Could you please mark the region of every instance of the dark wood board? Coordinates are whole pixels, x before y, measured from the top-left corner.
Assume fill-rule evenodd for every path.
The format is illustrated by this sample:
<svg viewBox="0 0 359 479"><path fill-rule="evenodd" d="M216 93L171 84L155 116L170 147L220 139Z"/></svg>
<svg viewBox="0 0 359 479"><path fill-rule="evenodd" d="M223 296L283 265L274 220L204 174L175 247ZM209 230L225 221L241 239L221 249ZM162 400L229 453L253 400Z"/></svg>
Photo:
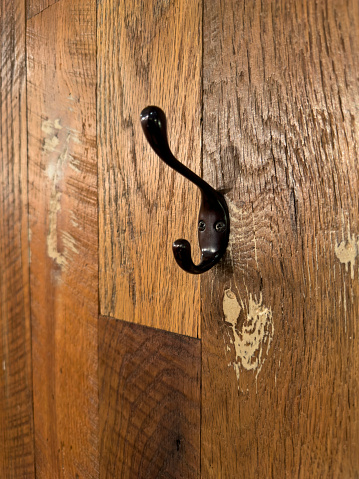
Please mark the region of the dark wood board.
<svg viewBox="0 0 359 479"><path fill-rule="evenodd" d="M32 399L31 356L28 251L27 185L26 100L25 23L25 3L21 0L1 0L0 5L0 477L4 479L34 478L34 459Z"/></svg>
<svg viewBox="0 0 359 479"><path fill-rule="evenodd" d="M63 0L44 10L27 22L29 194L31 308L36 472L38 478L97 478L99 473L98 438L98 228L97 201L96 109L96 2L92 0Z"/></svg>
<svg viewBox="0 0 359 479"><path fill-rule="evenodd" d="M208 478L357 477L359 469L359 381L359 321L358 244L359 236L358 186L359 102L359 4L355 1L257 1L247 2L204 0L204 103L204 178L219 188L226 188L231 217L232 233L225 261L201 280L203 353L202 360L202 476Z"/></svg>
<svg viewBox="0 0 359 479"><path fill-rule="evenodd" d="M100 317L99 330L100 439L100 479L122 478L120 479L185 478L192 479L200 477L200 372L201 345L199 340L105 317Z"/></svg>

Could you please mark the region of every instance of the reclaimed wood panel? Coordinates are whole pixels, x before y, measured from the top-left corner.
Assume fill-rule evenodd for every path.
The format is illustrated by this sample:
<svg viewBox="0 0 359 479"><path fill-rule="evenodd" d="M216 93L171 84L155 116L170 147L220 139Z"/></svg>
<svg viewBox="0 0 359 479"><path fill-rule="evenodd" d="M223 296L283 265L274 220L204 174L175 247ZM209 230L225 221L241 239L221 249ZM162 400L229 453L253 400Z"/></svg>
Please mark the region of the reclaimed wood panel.
<svg viewBox="0 0 359 479"><path fill-rule="evenodd" d="M29 210L31 263L30 268L31 294L34 405L36 470L38 478L68 477L98 478L98 241L97 196L96 121L96 21L96 5L94 0L62 0L31 19L27 23L29 188Z"/></svg>
<svg viewBox="0 0 359 479"><path fill-rule="evenodd" d="M199 206L199 195L194 186L173 171L156 156L144 138L140 123L140 111L149 104L160 106L167 114L170 145L178 159L195 171L200 173L201 143L201 76L202 44L201 27L202 9L200 0L147 1L99 0L98 5L98 31L97 40L98 62L98 93L99 199L100 312L105 315L195 337L199 336L199 279L184 272L175 263L172 252L172 242L182 236L194 244L194 252L197 256L197 218Z"/></svg>
<svg viewBox="0 0 359 479"><path fill-rule="evenodd" d="M25 3L21 0L1 0L0 5L0 474L1 478L34 478L34 468L31 359L28 253L27 182L26 102L25 35Z"/></svg>
<svg viewBox="0 0 359 479"><path fill-rule="evenodd" d="M358 174L359 114L359 4L355 1L327 0L290 2L282 0L243 2L206 0L204 11L204 178L219 187L228 189L232 233L226 260L211 273L203 275L201 285L203 310L202 458L202 476L208 478L357 477L359 469L359 379L359 284L358 280L359 248Z"/></svg>
<svg viewBox="0 0 359 479"><path fill-rule="evenodd" d="M185 478L192 479L200 477L200 374L201 348L199 340L105 317L100 317L99 328L99 375L100 399L100 479L165 478Z"/></svg>

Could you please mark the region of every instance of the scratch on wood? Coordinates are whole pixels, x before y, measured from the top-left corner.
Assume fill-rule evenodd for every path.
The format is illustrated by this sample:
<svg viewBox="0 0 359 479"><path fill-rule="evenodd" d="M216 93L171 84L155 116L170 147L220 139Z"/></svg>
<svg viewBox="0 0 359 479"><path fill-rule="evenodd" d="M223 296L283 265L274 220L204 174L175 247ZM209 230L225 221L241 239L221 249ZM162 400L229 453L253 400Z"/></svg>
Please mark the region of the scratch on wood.
<svg viewBox="0 0 359 479"><path fill-rule="evenodd" d="M76 241L74 237L69 233L68 232L64 232L62 236L62 240L64 245L65 252L66 250L70 250L74 253L78 255L79 251L76 246Z"/></svg>
<svg viewBox="0 0 359 479"><path fill-rule="evenodd" d="M252 215L253 225L253 230L254 234L253 238L254 244L255 262L256 262L257 268L259 268L258 262L257 247L257 243L255 227L254 218L254 214Z"/></svg>
<svg viewBox="0 0 359 479"><path fill-rule="evenodd" d="M229 214L231 221L231 229L229 238L229 242L227 247L227 251L231 259L232 265L233 267L239 263L239 249L234 250L233 246L239 239L242 230L240 226L243 223L242 218L242 209L237 206L234 202L227 198L227 202L229 210Z"/></svg>
<svg viewBox="0 0 359 479"><path fill-rule="evenodd" d="M346 295L346 285L344 280L343 283L343 289L344 287L343 297L344 315L345 332L347 332L347 312Z"/></svg>
<svg viewBox="0 0 359 479"><path fill-rule="evenodd" d="M235 359L228 364L234 368L238 380L240 373L240 369L256 371L256 380L262 368L268 354L274 333L274 324L271 309L262 305L262 294L258 302L250 293L247 306L242 300L240 305L235 294L229 289L224 291L223 306L223 310L226 323L231 324L231 333L229 342L234 346ZM240 316L243 311L245 318L242 325L239 324ZM227 343L227 350L231 350L231 346Z"/></svg>

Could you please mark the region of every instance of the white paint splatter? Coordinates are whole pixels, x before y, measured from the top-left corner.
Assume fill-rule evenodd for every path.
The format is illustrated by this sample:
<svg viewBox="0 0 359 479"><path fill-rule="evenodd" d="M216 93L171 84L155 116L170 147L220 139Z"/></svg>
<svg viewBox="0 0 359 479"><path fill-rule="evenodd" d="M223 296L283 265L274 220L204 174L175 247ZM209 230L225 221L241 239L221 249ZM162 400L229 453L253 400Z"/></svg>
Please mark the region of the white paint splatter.
<svg viewBox="0 0 359 479"><path fill-rule="evenodd" d="M44 139L43 151L47 153L55 151L59 143L58 135L58 131L62 129L59 118L53 122L50 120L44 120L41 127L43 132L48 136Z"/></svg>
<svg viewBox="0 0 359 479"><path fill-rule="evenodd" d="M231 325L231 331L233 338L231 342L234 346L235 358L230 364L234 369L239 380L240 369L256 371L256 381L268 354L274 333L274 324L271 310L262 304L262 295L258 302L249 294L248 306L245 305L241 299L241 306L234 293L229 289L224 291L223 305L223 309L225 317L225 321ZM245 320L240 328L238 321L242 310L245 311Z"/></svg>
<svg viewBox="0 0 359 479"><path fill-rule="evenodd" d="M358 255L359 245L359 236L356 237L348 231L348 238L340 243L335 245L335 253L337 257L342 264L345 264L345 268L348 273L348 267L350 264L351 274L351 278L354 279L354 271L355 261Z"/></svg>
<svg viewBox="0 0 359 479"><path fill-rule="evenodd" d="M57 214L61 209L61 205L60 201L61 197L61 193L54 188L53 189L50 196L49 215L49 228L47 238L47 252L49 257L55 261L58 265L62 267L66 265L66 258L62 253L58 251L57 228Z"/></svg>
<svg viewBox="0 0 359 479"><path fill-rule="evenodd" d="M47 238L47 254L52 259L62 268L67 264L68 252L78 253L75 240L68 232L62 232L62 238L64 249L63 253L59 251L58 244L58 233L57 228L58 222L57 218L58 214L61 210L61 182L64 175L64 171L68 163L72 168L79 172L78 164L71 165L73 158L69 153L70 147L70 142L80 143L77 132L68 128L64 131L68 132L65 139L61 144L62 148L59 152L57 148L61 143L58 137L59 131L63 129L59 119L55 119L54 121L48 120L43 121L42 126L42 130L45 134L43 149L43 153L47 155L47 163L46 174L50 181L52 187L50 195L49 212L49 226Z"/></svg>
<svg viewBox="0 0 359 479"><path fill-rule="evenodd" d="M44 120L42 123L41 128L44 133L48 136L54 136L55 132L54 130L61 130L62 128L60 119L55 119L54 123L52 120Z"/></svg>
<svg viewBox="0 0 359 479"><path fill-rule="evenodd" d="M58 137L54 136L50 138L45 138L43 149L44 152L51 152L55 151L59 143L59 141Z"/></svg>

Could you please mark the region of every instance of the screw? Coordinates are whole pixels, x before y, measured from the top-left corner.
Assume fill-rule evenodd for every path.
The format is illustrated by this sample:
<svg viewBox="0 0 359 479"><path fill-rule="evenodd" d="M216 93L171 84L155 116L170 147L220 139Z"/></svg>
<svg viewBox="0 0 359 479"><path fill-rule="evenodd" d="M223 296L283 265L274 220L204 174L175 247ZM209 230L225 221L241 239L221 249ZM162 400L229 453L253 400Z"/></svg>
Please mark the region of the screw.
<svg viewBox="0 0 359 479"><path fill-rule="evenodd" d="M215 224L215 228L217 232L224 232L226 228L226 226L225 222L221 221L219 221Z"/></svg>
<svg viewBox="0 0 359 479"><path fill-rule="evenodd" d="M204 231L206 227L206 225L204 221L202 220L200 220L198 224L198 230L200 231Z"/></svg>

